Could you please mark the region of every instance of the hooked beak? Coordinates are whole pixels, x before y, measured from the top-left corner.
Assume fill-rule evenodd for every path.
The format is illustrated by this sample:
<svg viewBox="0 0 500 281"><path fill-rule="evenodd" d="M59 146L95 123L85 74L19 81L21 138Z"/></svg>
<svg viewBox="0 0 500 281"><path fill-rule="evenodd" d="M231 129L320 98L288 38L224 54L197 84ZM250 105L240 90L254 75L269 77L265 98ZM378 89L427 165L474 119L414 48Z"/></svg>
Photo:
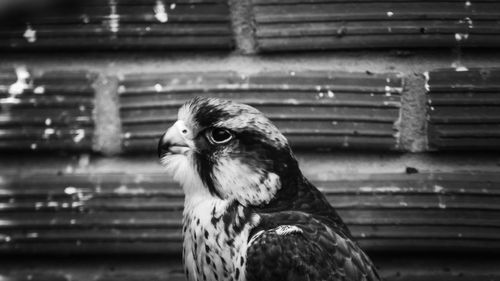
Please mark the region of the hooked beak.
<svg viewBox="0 0 500 281"><path fill-rule="evenodd" d="M174 125L170 127L164 135L159 139L158 150L158 157L161 158L166 155L175 154L185 154L191 149L189 145L189 140L186 139L186 137L189 132L188 128L182 120L178 120Z"/></svg>

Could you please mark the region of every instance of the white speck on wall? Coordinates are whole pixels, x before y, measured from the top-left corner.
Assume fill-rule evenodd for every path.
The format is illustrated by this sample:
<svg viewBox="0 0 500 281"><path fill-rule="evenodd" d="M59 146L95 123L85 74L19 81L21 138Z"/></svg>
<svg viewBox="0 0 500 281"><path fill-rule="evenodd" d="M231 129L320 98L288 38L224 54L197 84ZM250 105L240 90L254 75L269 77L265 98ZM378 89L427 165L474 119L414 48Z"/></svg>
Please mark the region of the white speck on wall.
<svg viewBox="0 0 500 281"><path fill-rule="evenodd" d="M45 92L45 88L41 86L39 86L35 88L33 92L36 94L44 94Z"/></svg>
<svg viewBox="0 0 500 281"><path fill-rule="evenodd" d="M455 68L455 71L459 72L463 72L468 71L468 68L464 66L459 66Z"/></svg>
<svg viewBox="0 0 500 281"><path fill-rule="evenodd" d="M172 3L170 6L170 9L173 10L176 8L176 3Z"/></svg>
<svg viewBox="0 0 500 281"><path fill-rule="evenodd" d="M439 193L444 191L444 188L442 186L436 185L434 187L434 192Z"/></svg>
<svg viewBox="0 0 500 281"><path fill-rule="evenodd" d="M84 139L85 135L85 130L83 129L78 129L74 131L76 132L74 133L76 133L74 137L73 136L73 141L76 143L78 143Z"/></svg>
<svg viewBox="0 0 500 281"><path fill-rule="evenodd" d="M395 14L391 11L388 11L387 14L388 17L391 17Z"/></svg>
<svg viewBox="0 0 500 281"><path fill-rule="evenodd" d="M27 24L27 27L23 35L23 37L28 41L26 42L32 43L36 42L37 39L36 34L36 30L33 29L30 24Z"/></svg>
<svg viewBox="0 0 500 281"><path fill-rule="evenodd" d="M49 201L51 202L48 202L47 206L50 207L58 207L58 202L53 201Z"/></svg>
<svg viewBox="0 0 500 281"><path fill-rule="evenodd" d="M425 86L424 86L426 91L428 92L430 91L429 80L429 72L424 72L423 75L425 79Z"/></svg>
<svg viewBox="0 0 500 281"><path fill-rule="evenodd" d="M469 35L470 34L464 33L455 33L455 39L456 41L460 41L468 39Z"/></svg>
<svg viewBox="0 0 500 281"><path fill-rule="evenodd" d="M29 77L30 79L30 74L24 66L20 66L22 67L17 67L15 71L16 71L17 81L11 85L10 84L9 89L8 91L12 98L12 96L13 96L22 94L25 90L30 88L30 86L28 82Z"/></svg>
<svg viewBox="0 0 500 281"><path fill-rule="evenodd" d="M156 92L158 92L162 91L163 87L161 84L155 84L154 88Z"/></svg>
<svg viewBox="0 0 500 281"><path fill-rule="evenodd" d="M30 232L32 233L27 233L26 237L29 238L37 238L39 236L38 233L34 232Z"/></svg>
<svg viewBox="0 0 500 281"><path fill-rule="evenodd" d="M473 20L470 17L466 17L462 20L460 20L460 23L465 23L467 24L469 28L474 28L474 24Z"/></svg>
<svg viewBox="0 0 500 281"><path fill-rule="evenodd" d="M157 0L156 3L155 8L154 6L155 17L158 21L162 23L166 23L168 20L168 15L164 4L161 0Z"/></svg>
<svg viewBox="0 0 500 281"><path fill-rule="evenodd" d="M46 128L44 131L44 133L42 137L45 138L47 138L52 135L55 134L55 130L52 128Z"/></svg>
<svg viewBox="0 0 500 281"><path fill-rule="evenodd" d="M329 98L332 98L336 95L330 90L329 89L327 93Z"/></svg>
<svg viewBox="0 0 500 281"><path fill-rule="evenodd" d="M72 186L69 186L64 189L64 193L68 195L72 195L78 192L78 189L77 188Z"/></svg>
<svg viewBox="0 0 500 281"><path fill-rule="evenodd" d="M74 169L72 166L68 165L67 167L66 165L65 172L66 173L73 173Z"/></svg>
<svg viewBox="0 0 500 281"><path fill-rule="evenodd" d="M81 17L82 21L84 24L88 24L90 22L89 18L87 14L82 14Z"/></svg>
<svg viewBox="0 0 500 281"><path fill-rule="evenodd" d="M291 71L290 74L291 76L295 76L297 74L293 71Z"/></svg>
<svg viewBox="0 0 500 281"><path fill-rule="evenodd" d="M465 7L470 7L472 5L470 1L466 1L465 3Z"/></svg>
<svg viewBox="0 0 500 281"><path fill-rule="evenodd" d="M11 237L3 234L0 234L0 241L3 240L5 242L9 242L11 241Z"/></svg>
<svg viewBox="0 0 500 281"><path fill-rule="evenodd" d="M119 31L120 23L120 17L118 13L117 15L117 5L116 0L110 0L109 3L110 7L109 22L109 27L111 31L111 32L116 33Z"/></svg>
<svg viewBox="0 0 500 281"><path fill-rule="evenodd" d="M46 126L50 126L52 124L52 120L50 118L46 118L45 120L45 124Z"/></svg>

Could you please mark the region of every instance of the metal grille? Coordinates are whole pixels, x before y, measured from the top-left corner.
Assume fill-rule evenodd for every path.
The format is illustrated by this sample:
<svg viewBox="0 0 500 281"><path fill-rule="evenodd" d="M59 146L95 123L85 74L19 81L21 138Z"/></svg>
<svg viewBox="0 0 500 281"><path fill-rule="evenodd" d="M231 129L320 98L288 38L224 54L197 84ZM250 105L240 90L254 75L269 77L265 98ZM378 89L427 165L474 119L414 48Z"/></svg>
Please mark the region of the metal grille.
<svg viewBox="0 0 500 281"><path fill-rule="evenodd" d="M167 49L228 49L232 47L232 33L229 21L229 10L226 2L222 0L184 0L176 1L154 0L101 0L79 1L64 1L61 5L45 7L44 11L14 11L0 23L0 49L7 49L37 50L70 49Z"/></svg>
<svg viewBox="0 0 500 281"><path fill-rule="evenodd" d="M461 69L464 71L457 71L453 68L429 72L427 76L428 104L428 122L429 144L432 148L442 150L458 149L463 150L500 150L500 97L498 93L500 89L500 69Z"/></svg>
<svg viewBox="0 0 500 281"><path fill-rule="evenodd" d="M96 75L86 72L49 72L34 76L23 68L0 71L0 149L5 151L10 150L59 150L63 149L74 150L91 150L94 124L93 118L94 102L94 92L93 83Z"/></svg>
<svg viewBox="0 0 500 281"><path fill-rule="evenodd" d="M496 47L500 46L500 28L497 21L500 16L500 4L496 1L405 1L395 0L387 1L373 0L351 1L329 0L253 0L258 49L262 51L309 50L322 49L362 49L396 47Z"/></svg>
<svg viewBox="0 0 500 281"><path fill-rule="evenodd" d="M183 204L183 192L163 174L132 174L109 174L45 175L5 177L0 186L0 253L42 253L57 254L92 253L179 254L181 250L181 215ZM401 250L406 252L427 250L438 251L451 251L470 249L494 252L500 250L500 210L498 204L500 193L498 186L500 179L496 174L452 174L357 174L340 180L315 182L339 212L363 247L369 250Z"/></svg>
<svg viewBox="0 0 500 281"><path fill-rule="evenodd" d="M282 72L261 73L245 76L230 72L218 73L176 73L127 75L123 78L119 89L120 99L120 108L124 139L123 144L126 151L154 149L158 138L177 118L177 110L187 100L195 96L202 95L229 99L255 106L271 119L287 137L294 148L307 149L327 148L370 149L397 149L397 129L395 125L399 117L400 97L402 90L402 79L392 74L377 75L358 73L309 72L298 73L292 72L288 73Z"/></svg>

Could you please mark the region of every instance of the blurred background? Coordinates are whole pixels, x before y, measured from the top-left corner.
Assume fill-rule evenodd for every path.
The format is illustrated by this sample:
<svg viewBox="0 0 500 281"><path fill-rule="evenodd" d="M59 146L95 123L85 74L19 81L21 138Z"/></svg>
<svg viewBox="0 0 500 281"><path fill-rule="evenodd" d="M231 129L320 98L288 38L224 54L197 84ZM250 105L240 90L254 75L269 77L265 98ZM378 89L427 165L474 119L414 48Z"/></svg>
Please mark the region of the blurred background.
<svg viewBox="0 0 500 281"><path fill-rule="evenodd" d="M164 175L155 152L158 137L176 118L177 109L185 100L198 95L222 97L253 105L267 114L288 137L306 176L321 189L349 226L363 248L367 250L386 280L500 280L500 15L500 1L355 0L1 0L0 5L0 280L183 280L180 255L183 196L180 188Z"/></svg>

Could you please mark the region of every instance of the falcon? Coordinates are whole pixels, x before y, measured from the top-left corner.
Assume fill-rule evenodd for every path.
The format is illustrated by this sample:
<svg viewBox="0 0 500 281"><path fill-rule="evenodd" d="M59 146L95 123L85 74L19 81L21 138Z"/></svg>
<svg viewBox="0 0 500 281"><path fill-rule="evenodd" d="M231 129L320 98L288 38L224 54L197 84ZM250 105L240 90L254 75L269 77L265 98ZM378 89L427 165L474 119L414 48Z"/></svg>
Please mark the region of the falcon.
<svg viewBox="0 0 500 281"><path fill-rule="evenodd" d="M183 217L183 259L186 278L190 281L270 281L303 280L380 280L374 265L358 245L342 220L320 191L304 177L287 140L274 124L259 111L251 106L214 98L197 97L183 104L178 113L178 119L159 140L158 151L161 162L168 172L182 187L185 194Z"/></svg>

